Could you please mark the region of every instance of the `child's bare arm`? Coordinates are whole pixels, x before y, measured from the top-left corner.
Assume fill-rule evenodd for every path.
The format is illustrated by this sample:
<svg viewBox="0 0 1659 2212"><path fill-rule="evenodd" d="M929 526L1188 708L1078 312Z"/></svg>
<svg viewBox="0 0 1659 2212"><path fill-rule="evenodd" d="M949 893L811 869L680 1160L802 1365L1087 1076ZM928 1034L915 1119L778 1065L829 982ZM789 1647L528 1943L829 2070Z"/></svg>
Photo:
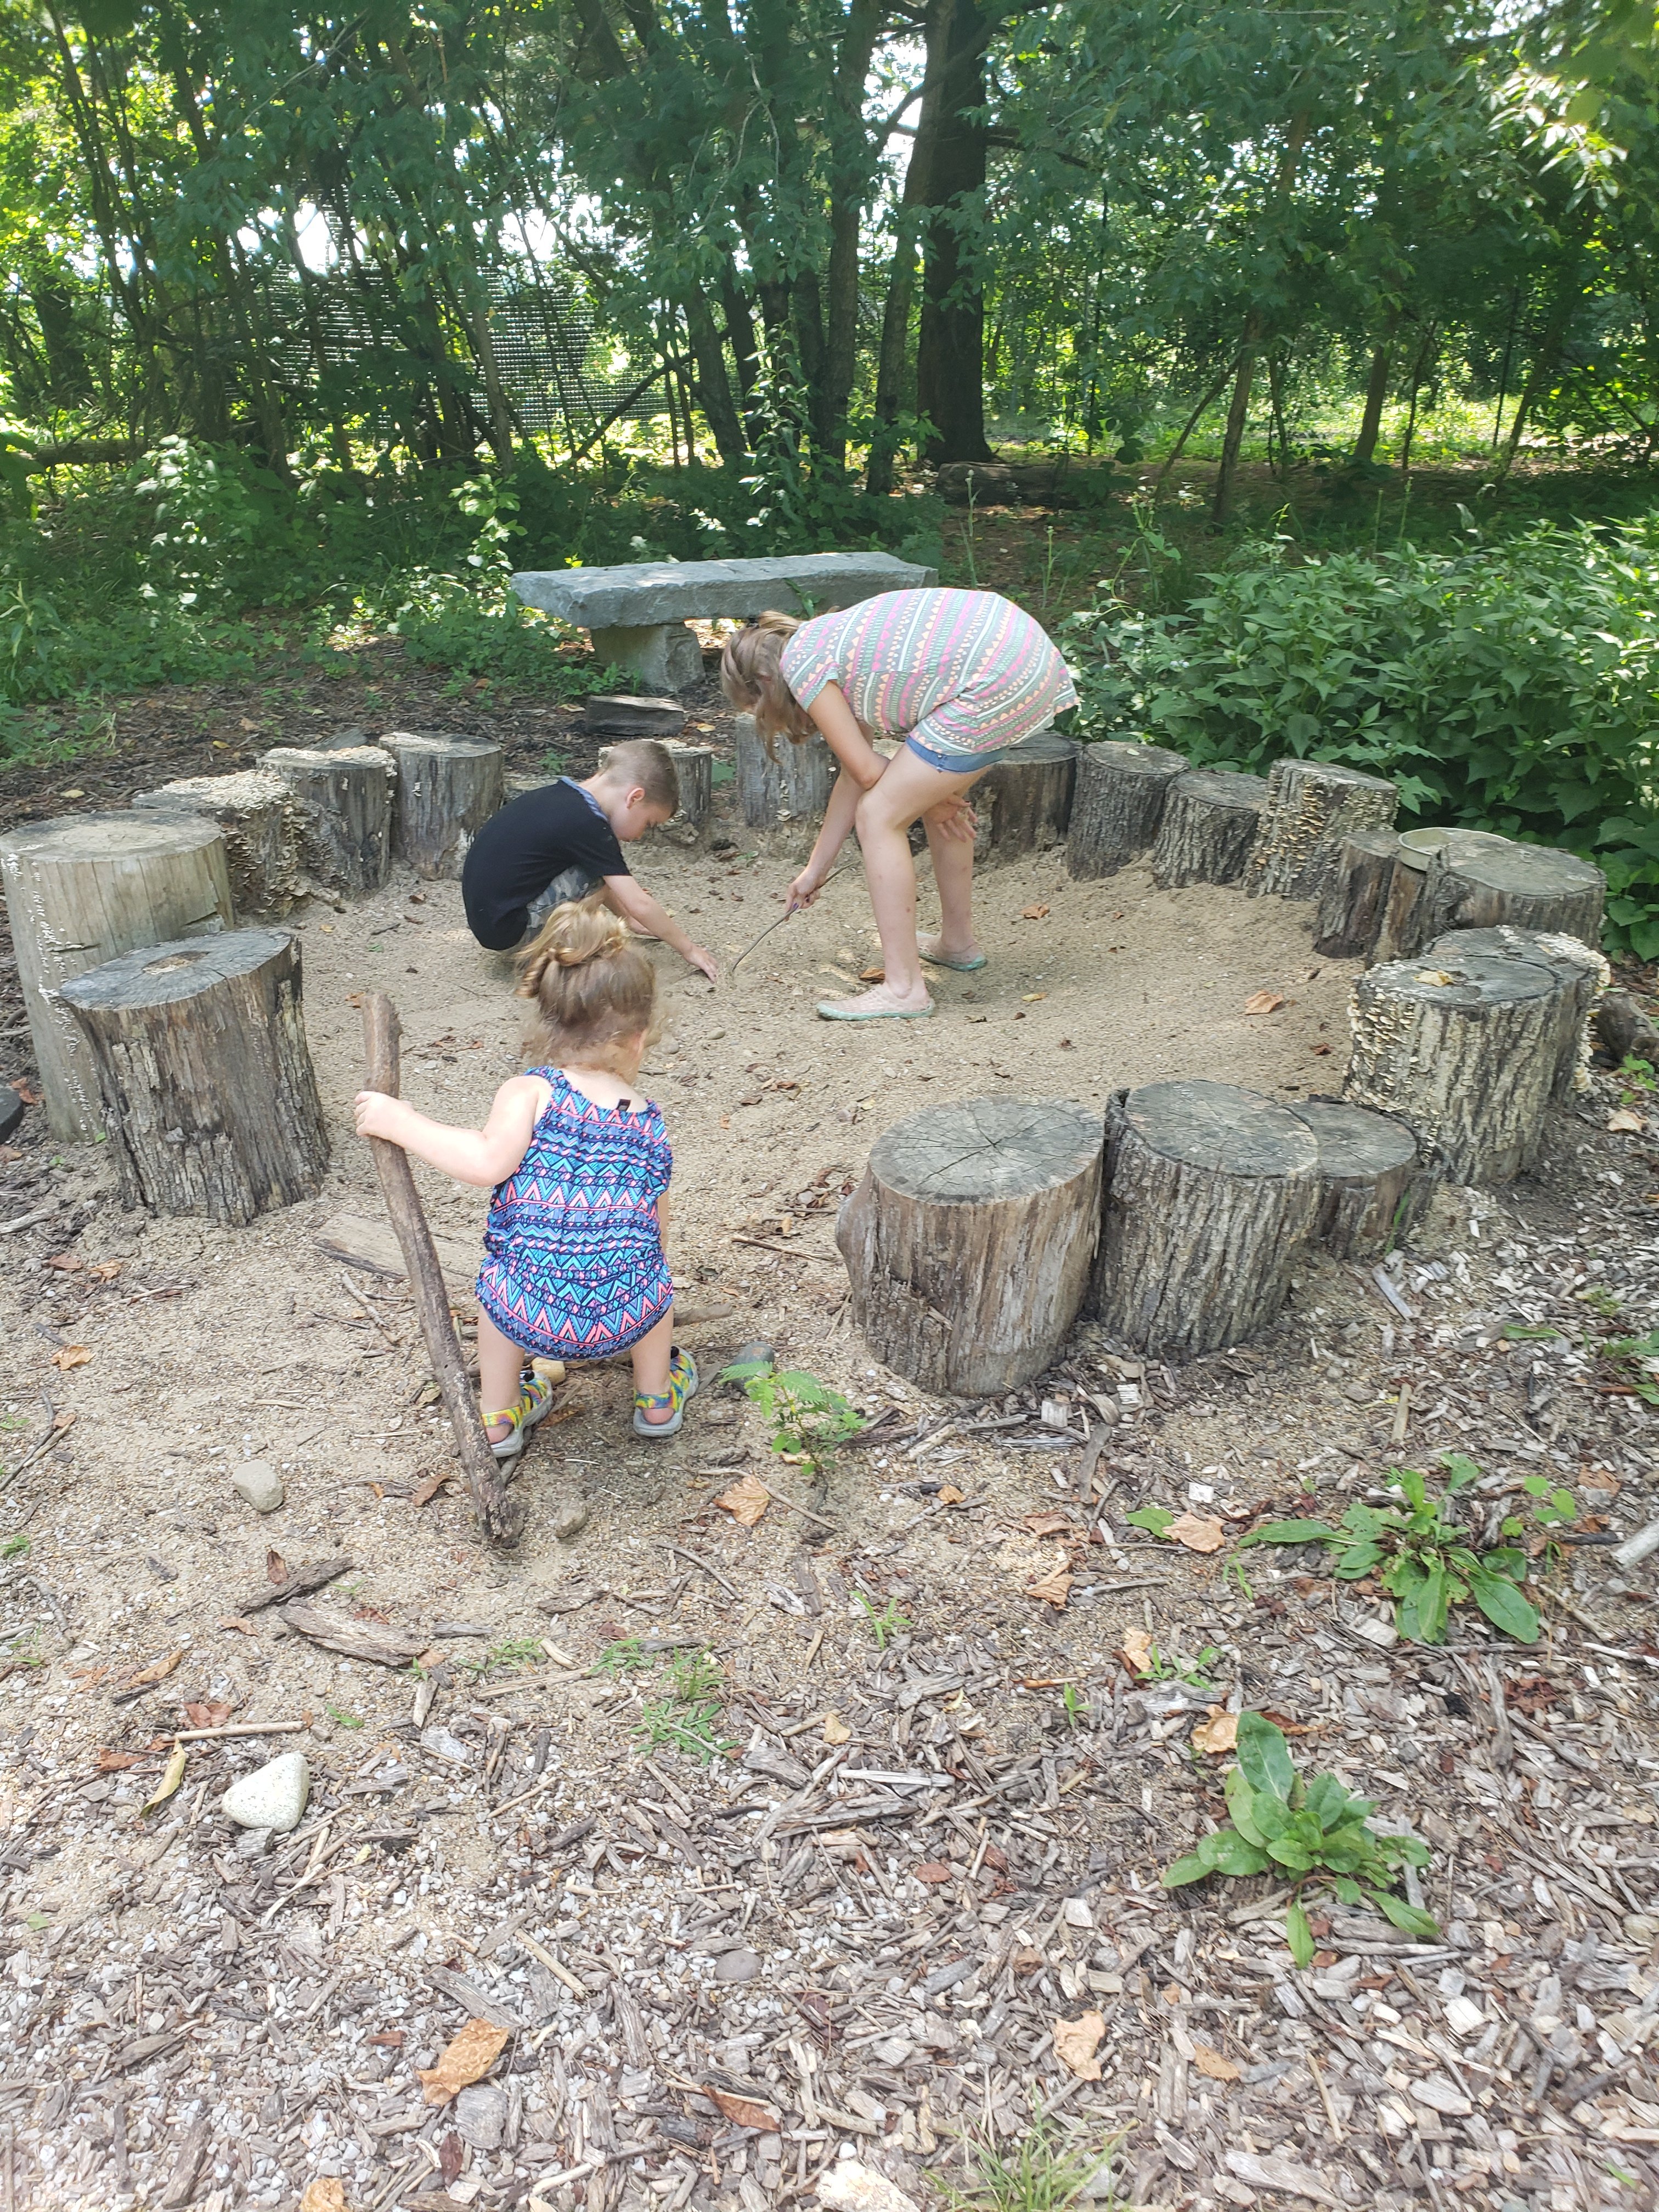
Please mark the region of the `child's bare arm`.
<svg viewBox="0 0 1659 2212"><path fill-rule="evenodd" d="M819 691L806 710L845 772L863 791L872 788L884 773L888 763L874 748L839 686L830 682Z"/></svg>
<svg viewBox="0 0 1659 2212"><path fill-rule="evenodd" d="M357 1133L392 1142L461 1182L488 1188L506 1179L521 1163L548 1091L545 1082L532 1076L512 1079L498 1091L483 1131L463 1129L434 1121L402 1101L370 1090L358 1093L354 1105Z"/></svg>
<svg viewBox="0 0 1659 2212"><path fill-rule="evenodd" d="M630 874L604 878L606 902L626 920L665 942L713 981L719 978L714 957L686 933L661 904Z"/></svg>
<svg viewBox="0 0 1659 2212"><path fill-rule="evenodd" d="M832 789L823 820L807 864L789 888L789 911L812 904L852 830L862 788L849 770L842 769Z"/></svg>

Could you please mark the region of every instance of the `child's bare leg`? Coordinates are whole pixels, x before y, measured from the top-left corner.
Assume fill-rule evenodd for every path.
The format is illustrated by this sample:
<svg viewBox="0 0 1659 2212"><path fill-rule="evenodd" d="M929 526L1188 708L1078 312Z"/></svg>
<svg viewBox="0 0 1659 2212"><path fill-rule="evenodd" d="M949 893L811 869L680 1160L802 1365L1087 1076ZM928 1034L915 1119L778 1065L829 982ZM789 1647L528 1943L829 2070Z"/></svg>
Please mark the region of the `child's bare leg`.
<svg viewBox="0 0 1659 2212"><path fill-rule="evenodd" d="M481 1309L477 1327L482 1410L486 1413L498 1413L518 1405L520 1395L520 1376L526 1355L521 1347L505 1336ZM492 1443L501 1442L511 1431L511 1423L501 1419L486 1427L486 1435Z"/></svg>
<svg viewBox="0 0 1659 2212"><path fill-rule="evenodd" d="M931 1003L921 970L915 927L916 886L908 843L908 829L931 809L966 792L976 775L951 774L934 769L906 748L896 755L877 784L865 793L859 804L856 824L884 955L885 981L871 991L838 1004L848 1013L876 1015L897 1009L919 1010Z"/></svg>
<svg viewBox="0 0 1659 2212"><path fill-rule="evenodd" d="M945 834L936 822L934 809L924 819L941 910L941 928L937 937L928 939L923 948L928 955L944 955L954 959L970 958L979 954L972 925L971 893L974 846L971 839Z"/></svg>
<svg viewBox="0 0 1659 2212"><path fill-rule="evenodd" d="M630 1349L635 1395L666 1397L672 1346L673 1315L672 1310ZM644 1412L644 1419L655 1426L672 1419L672 1408L665 1407Z"/></svg>

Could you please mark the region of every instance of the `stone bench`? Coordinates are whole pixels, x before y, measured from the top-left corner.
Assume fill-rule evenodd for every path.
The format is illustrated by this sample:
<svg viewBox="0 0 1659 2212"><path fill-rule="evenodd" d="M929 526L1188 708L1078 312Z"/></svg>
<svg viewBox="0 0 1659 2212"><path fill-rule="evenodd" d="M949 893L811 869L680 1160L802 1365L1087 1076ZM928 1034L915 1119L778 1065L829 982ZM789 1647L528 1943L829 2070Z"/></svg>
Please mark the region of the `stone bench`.
<svg viewBox="0 0 1659 2212"><path fill-rule="evenodd" d="M603 660L628 670L651 692L678 691L697 683L702 673L701 650L685 624L689 618L744 617L774 609L802 614L845 606L885 592L934 586L938 572L880 553L848 552L702 562L656 562L514 573L511 587L524 604L587 630L595 653Z"/></svg>

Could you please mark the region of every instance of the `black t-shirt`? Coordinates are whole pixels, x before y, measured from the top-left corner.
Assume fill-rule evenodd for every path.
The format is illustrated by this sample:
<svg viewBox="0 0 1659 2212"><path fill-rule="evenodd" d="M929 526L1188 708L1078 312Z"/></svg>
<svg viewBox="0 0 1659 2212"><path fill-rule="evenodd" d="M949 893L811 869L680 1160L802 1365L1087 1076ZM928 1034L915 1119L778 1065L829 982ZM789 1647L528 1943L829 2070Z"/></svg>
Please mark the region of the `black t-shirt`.
<svg viewBox="0 0 1659 2212"><path fill-rule="evenodd" d="M630 874L611 825L574 781L564 778L511 800L485 823L471 843L463 867L462 889L466 917L473 934L488 945L501 942L504 926L524 915L532 902L563 871L578 866L597 878Z"/></svg>

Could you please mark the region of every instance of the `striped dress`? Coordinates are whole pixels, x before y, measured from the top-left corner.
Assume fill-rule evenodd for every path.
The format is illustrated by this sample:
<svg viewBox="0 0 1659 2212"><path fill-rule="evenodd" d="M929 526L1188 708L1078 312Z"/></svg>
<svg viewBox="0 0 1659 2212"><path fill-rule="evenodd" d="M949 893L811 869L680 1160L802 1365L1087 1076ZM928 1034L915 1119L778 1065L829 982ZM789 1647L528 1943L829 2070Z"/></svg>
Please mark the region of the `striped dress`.
<svg viewBox="0 0 1659 2212"><path fill-rule="evenodd" d="M998 593L935 588L885 593L805 623L783 647L781 672L796 699L805 708L831 681L840 687L857 718L877 736L904 737L926 753L968 764L991 757L1048 725L1057 713L1078 702L1066 665L1039 623Z"/></svg>

